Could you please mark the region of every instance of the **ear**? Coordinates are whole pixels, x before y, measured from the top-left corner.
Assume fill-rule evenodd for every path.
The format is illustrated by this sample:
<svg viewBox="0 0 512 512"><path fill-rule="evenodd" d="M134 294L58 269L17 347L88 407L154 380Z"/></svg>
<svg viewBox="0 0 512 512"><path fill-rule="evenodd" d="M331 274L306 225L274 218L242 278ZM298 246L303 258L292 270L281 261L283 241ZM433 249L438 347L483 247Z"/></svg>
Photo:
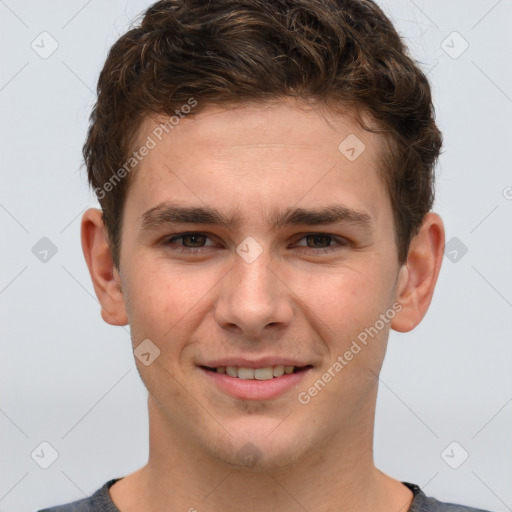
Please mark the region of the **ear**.
<svg viewBox="0 0 512 512"><path fill-rule="evenodd" d="M411 241L406 262L399 271L396 300L403 307L391 322L391 328L400 332L407 332L413 330L421 321L429 308L442 263L445 241L445 234L443 222L439 215L433 212L429 212L425 216L419 232Z"/></svg>
<svg viewBox="0 0 512 512"><path fill-rule="evenodd" d="M81 239L83 252L92 280L96 295L101 305L101 315L104 321L115 326L122 326L128 323L123 294L121 288L121 282L119 274L113 263L111 251L106 239L106 232L102 218L102 210L92 208L83 213L81 224Z"/></svg>

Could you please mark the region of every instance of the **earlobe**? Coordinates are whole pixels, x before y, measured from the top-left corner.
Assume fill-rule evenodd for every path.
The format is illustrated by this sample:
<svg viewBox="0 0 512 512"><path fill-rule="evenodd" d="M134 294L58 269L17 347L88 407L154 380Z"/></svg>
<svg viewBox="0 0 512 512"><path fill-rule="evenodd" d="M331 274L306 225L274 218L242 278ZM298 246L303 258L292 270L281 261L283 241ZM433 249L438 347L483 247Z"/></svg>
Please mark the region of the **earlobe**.
<svg viewBox="0 0 512 512"><path fill-rule="evenodd" d="M101 315L104 321L112 325L121 326L128 324L128 322L119 274L113 263L111 251L106 240L106 235L102 217L102 213L100 209L90 208L83 214L81 224L81 236L82 248L96 294L101 306Z"/></svg>
<svg viewBox="0 0 512 512"><path fill-rule="evenodd" d="M391 328L400 332L409 332L420 323L429 308L442 263L445 238L443 222L439 215L430 211L424 218L420 231L411 241L406 262L400 271L396 289L396 300L403 307L391 322Z"/></svg>

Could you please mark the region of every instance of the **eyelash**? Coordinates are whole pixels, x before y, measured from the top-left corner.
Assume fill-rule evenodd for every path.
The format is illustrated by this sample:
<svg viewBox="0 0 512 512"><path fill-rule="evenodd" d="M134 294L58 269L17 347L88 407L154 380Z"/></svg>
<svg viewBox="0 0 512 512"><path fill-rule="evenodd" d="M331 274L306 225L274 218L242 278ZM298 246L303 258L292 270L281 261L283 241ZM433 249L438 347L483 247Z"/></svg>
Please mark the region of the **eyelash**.
<svg viewBox="0 0 512 512"><path fill-rule="evenodd" d="M309 249L313 250L313 254L318 255L332 253L343 249L350 244L346 239L327 233L317 232L319 233L310 233L306 234L297 241L301 241L309 237L320 236L329 238L339 245L336 247L318 248L304 247L302 249ZM197 235L204 236L208 239L212 239L207 234L200 232L184 232L186 233L177 234L163 240L162 245L168 247L169 247L179 239L183 242L183 238L187 236ZM201 252L206 247L191 248L180 246L171 249L180 253L191 254L196 254Z"/></svg>

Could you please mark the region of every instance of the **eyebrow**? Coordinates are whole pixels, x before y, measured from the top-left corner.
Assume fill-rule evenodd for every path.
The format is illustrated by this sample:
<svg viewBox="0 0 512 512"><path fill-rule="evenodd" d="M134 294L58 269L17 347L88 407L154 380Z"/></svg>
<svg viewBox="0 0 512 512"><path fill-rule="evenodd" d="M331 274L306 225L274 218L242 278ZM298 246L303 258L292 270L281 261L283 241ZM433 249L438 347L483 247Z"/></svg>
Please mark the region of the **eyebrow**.
<svg viewBox="0 0 512 512"><path fill-rule="evenodd" d="M176 224L195 224L222 225L231 230L235 229L240 223L241 211L237 210L232 215L226 215L215 209L207 206L197 207L187 207L167 202L163 202L141 214L141 230L148 230L157 229L164 226ZM283 212L276 212L268 218L271 229L276 230L286 225L318 225L344 223L354 225L371 233L374 226L370 215L365 212L336 204L317 209L289 208Z"/></svg>

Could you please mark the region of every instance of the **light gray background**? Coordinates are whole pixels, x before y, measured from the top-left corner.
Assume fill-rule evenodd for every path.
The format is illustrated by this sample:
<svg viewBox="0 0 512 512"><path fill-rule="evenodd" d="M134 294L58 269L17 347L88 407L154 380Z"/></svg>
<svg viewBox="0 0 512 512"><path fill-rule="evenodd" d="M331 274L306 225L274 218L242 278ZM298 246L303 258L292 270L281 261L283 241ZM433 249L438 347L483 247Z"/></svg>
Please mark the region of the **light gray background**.
<svg viewBox="0 0 512 512"><path fill-rule="evenodd" d="M119 0L28 1L0 1L1 68L0 73L1 144L0 227L1 244L0 287L1 356L0 361L0 434L0 511L24 512L88 496L110 478L124 476L146 463L148 430L145 391L138 376L130 348L129 329L109 326L101 320L99 307L81 251L79 233L81 212L96 204L81 170L81 152L98 75L110 46L150 2ZM375 456L378 467L396 478L419 484L430 496L502 512L512 510L512 228L512 181L511 164L512 130L512 1L416 0L381 1L431 80L439 121L446 142L438 170L436 211L444 217L448 240L455 237L468 248L464 256L459 248L455 263L446 256L431 308L421 325L411 334L392 333L381 379L376 421ZM51 444L60 456L48 469L42 469L30 456L43 440ZM59 251L43 263L31 250L42 237L48 237ZM46 30L58 43L58 49L45 60L31 48L32 41L49 51L51 42L40 33ZM459 443L448 458L441 455L452 441ZM458 469L449 468L461 460L464 449L470 456Z"/></svg>

